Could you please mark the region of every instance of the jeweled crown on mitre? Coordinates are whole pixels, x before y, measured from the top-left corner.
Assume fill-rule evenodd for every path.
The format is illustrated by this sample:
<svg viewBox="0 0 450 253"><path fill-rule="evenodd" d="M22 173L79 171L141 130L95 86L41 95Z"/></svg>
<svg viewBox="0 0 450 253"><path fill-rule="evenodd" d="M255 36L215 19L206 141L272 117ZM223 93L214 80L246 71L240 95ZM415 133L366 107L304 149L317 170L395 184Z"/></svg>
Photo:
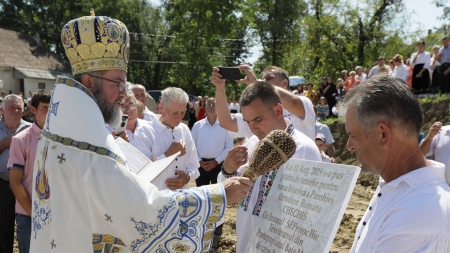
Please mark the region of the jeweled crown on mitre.
<svg viewBox="0 0 450 253"><path fill-rule="evenodd" d="M61 39L67 56L71 64L72 72L73 76L89 72L105 70L122 70L126 72L129 58L130 47L129 42L129 34L125 25L117 19L103 16L95 16L93 9L91 9L91 16L85 16L69 21L63 28L61 34Z"/></svg>

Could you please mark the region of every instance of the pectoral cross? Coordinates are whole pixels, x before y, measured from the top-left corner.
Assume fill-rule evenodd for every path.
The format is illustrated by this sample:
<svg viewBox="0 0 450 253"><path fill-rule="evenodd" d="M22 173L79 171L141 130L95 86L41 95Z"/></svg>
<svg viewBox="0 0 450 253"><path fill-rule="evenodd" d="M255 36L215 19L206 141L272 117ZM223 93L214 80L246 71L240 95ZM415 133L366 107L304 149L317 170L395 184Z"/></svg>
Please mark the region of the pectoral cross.
<svg viewBox="0 0 450 253"><path fill-rule="evenodd" d="M53 238L51 244L51 249L56 248L56 243L55 245Z"/></svg>
<svg viewBox="0 0 450 253"><path fill-rule="evenodd" d="M63 153L62 152L60 156L59 154L57 157L59 159L59 163L62 164L66 161L66 158L64 156L66 155Z"/></svg>
<svg viewBox="0 0 450 253"><path fill-rule="evenodd" d="M113 222L111 218L112 217L107 214L103 215L105 216L105 220L111 222L112 223Z"/></svg>

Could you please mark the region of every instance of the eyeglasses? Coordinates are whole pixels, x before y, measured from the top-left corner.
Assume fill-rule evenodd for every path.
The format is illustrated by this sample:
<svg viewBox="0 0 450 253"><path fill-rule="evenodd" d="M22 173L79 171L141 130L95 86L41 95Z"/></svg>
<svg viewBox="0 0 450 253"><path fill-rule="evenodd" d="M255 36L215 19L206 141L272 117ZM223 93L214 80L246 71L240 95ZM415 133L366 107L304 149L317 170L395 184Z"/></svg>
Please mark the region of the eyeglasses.
<svg viewBox="0 0 450 253"><path fill-rule="evenodd" d="M108 81L115 84L115 85L120 92L122 92L126 87L128 90L128 86L126 82L122 80L118 81L120 80L113 80L106 78L98 76L92 75L90 75L90 76L101 79Z"/></svg>
<svg viewBox="0 0 450 253"><path fill-rule="evenodd" d="M121 108L121 112L122 111L128 110L126 109L132 110L136 109L136 104L131 104L127 106L122 105L120 108Z"/></svg>

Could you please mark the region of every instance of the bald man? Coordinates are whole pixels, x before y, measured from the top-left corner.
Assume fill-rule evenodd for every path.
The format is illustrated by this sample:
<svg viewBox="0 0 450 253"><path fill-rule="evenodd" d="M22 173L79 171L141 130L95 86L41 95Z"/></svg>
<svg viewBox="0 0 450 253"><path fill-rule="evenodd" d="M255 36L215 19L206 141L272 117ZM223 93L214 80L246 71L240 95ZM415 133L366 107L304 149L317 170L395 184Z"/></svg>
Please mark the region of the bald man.
<svg viewBox="0 0 450 253"><path fill-rule="evenodd" d="M143 114L144 115L143 119L147 121L151 121L154 119L158 120L155 114L156 113L151 112L145 105L148 99L149 99L149 95L146 91L144 86L139 84L135 84L131 89L132 90L134 94L136 99L141 102L142 102L145 107Z"/></svg>

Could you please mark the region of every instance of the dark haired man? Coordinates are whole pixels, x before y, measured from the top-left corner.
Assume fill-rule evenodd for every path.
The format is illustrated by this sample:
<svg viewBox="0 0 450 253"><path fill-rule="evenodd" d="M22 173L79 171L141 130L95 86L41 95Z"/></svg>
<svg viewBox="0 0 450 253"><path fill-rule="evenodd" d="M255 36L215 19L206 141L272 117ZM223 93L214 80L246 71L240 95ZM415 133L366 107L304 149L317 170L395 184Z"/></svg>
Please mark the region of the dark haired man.
<svg viewBox="0 0 450 253"><path fill-rule="evenodd" d="M314 115L312 102L305 96L298 96L289 91L289 77L287 71L279 67L274 66L270 66L263 71L263 80L274 85L280 97L283 107L283 116L292 123L295 128L313 140L315 139L314 123L315 119ZM220 125L231 132L233 137L251 137L252 133L243 119L242 114L230 114L226 102L225 80L221 78L218 67L213 69L211 81L216 88L216 109ZM241 65L237 68L247 73L245 79L236 80L236 82L248 85L257 81L256 76L251 68L246 65Z"/></svg>
<svg viewBox="0 0 450 253"><path fill-rule="evenodd" d="M283 108L278 90L275 86L267 82L259 81L247 86L241 95L240 102L242 114L244 120L253 134L244 144L237 146L230 150L223 164L222 171L219 175L218 180L219 182L233 176L242 175L247 165L248 159L252 155L260 140L267 136L272 130L284 130L292 136L296 143L296 151L292 157L293 158L303 159L317 161L322 161L319 151L314 141L304 134L294 128L292 124L287 124L283 114ZM236 229L238 235L237 248L237 253L241 253L245 251L246 245L250 237L250 232L256 225L260 215L258 206L263 205L270 190L272 182L278 171L273 170L257 178L254 182L254 187L248 194L243 203L238 207ZM213 78L213 82L219 82L221 81Z"/></svg>
<svg viewBox="0 0 450 253"><path fill-rule="evenodd" d="M385 65L385 58L384 56L380 56L377 61L377 65L372 68L367 76L367 78L369 78L379 73L379 68L383 66L387 69L389 74L393 73L392 72L389 65Z"/></svg>
<svg viewBox="0 0 450 253"><path fill-rule="evenodd" d="M18 242L20 252L29 252L32 225L31 220L31 210L32 178L37 145L39 136L44 125L49 106L51 94L50 90L40 90L32 97L30 108L31 112L36 115L36 121L28 128L19 133L12 138L10 149L10 154L7 166L10 171L10 186L16 198L15 214L17 226L16 230Z"/></svg>
<svg viewBox="0 0 450 253"><path fill-rule="evenodd" d="M438 61L442 64L441 67L442 78L441 85L441 92L446 93L450 92L450 39L448 36L444 36L442 39L443 46L439 49L439 53L437 57L437 61Z"/></svg>
<svg viewBox="0 0 450 253"><path fill-rule="evenodd" d="M447 252L450 244L450 224L448 220L450 213L450 187L446 184L444 176L445 165L425 159L417 141L420 129L424 120L422 109L417 99L405 83L398 79L385 75L375 75L364 83L355 87L348 92L340 108L340 113L345 119L345 128L348 134L347 149L356 153L357 158L361 164L362 171L380 177L380 183L366 211L357 228L351 253L364 252Z"/></svg>

